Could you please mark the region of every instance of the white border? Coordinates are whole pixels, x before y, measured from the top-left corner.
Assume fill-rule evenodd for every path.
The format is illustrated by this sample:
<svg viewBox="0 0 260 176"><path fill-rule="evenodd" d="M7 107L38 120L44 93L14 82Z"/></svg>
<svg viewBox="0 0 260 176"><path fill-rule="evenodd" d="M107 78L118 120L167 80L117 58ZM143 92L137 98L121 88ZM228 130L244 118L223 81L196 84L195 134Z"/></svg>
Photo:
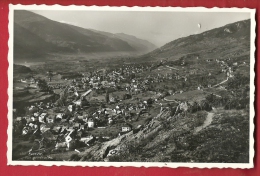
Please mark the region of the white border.
<svg viewBox="0 0 260 176"><path fill-rule="evenodd" d="M104 7L93 6L89 7L85 6L77 6L73 5L69 6L51 5L53 6L43 5L15 5L9 4L9 23L8 27L9 31L9 39L8 44L9 48L8 57L9 64L8 73L8 80L9 84L8 89L8 93L9 97L8 102L8 121L9 123L7 132L8 134L7 149L7 165L37 166L39 165L48 166L87 166L91 167L96 166L104 166L108 167L110 166L119 167L123 166L146 167L166 167L175 168L179 167L200 168L254 168L253 160L255 152L254 149L254 139L253 135L254 129L254 124L253 120L255 115L254 105L255 97L255 84L254 86L255 74L254 70L255 64L255 41L256 35L255 31L256 27L255 16L255 9L241 8L217 8L215 7L210 9L202 7L190 7L186 8L176 7L127 7L123 6L119 7L102 6ZM240 163L173 163L151 162L73 162L65 161L67 162L55 161L12 161L12 124L13 122L12 115L13 79L13 20L14 16L13 14L14 10L71 10L75 11L77 10L100 11L142 11L165 12L245 12L250 13L251 25L250 58L250 132L249 163L242 164Z"/></svg>

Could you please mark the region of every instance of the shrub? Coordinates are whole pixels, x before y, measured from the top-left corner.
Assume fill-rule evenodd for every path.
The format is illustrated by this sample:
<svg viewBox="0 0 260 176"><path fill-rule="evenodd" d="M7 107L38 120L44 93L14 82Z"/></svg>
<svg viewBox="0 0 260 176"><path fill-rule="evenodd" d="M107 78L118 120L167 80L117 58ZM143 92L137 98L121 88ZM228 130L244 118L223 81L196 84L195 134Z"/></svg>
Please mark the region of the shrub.
<svg viewBox="0 0 260 176"><path fill-rule="evenodd" d="M203 124L206 118L206 112L202 111L198 111L200 112L197 112L194 125L197 126L199 126Z"/></svg>

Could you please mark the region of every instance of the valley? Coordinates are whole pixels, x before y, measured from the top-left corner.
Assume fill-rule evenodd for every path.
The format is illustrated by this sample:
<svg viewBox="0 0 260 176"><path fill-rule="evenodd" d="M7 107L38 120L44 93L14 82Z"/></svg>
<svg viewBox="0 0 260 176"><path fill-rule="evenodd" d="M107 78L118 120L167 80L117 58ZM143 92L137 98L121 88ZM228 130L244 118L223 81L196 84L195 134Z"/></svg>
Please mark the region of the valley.
<svg viewBox="0 0 260 176"><path fill-rule="evenodd" d="M20 13L28 18L17 16L17 32L23 32L32 37L37 44L31 42L21 48L22 36L17 38L14 50L13 105L13 160L24 161L74 161L141 162L240 163L249 163L249 118L250 78L250 20L244 20L198 34L178 39L156 49L154 45L140 39L135 39L127 34L117 34L116 40L110 34L57 23L29 13ZM42 23L46 23L56 29L63 28L63 34L52 30L46 39L47 33L51 28L42 28ZM95 48L98 52L90 52L86 49L88 45ZM64 34L72 31L75 36ZM45 32L39 32L40 27Z"/></svg>

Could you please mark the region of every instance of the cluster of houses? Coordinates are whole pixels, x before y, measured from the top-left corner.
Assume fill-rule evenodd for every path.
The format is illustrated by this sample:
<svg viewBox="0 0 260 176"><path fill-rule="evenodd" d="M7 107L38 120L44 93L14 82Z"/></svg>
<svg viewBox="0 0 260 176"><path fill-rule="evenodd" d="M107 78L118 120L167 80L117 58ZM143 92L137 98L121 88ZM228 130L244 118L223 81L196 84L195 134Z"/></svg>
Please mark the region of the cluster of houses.
<svg viewBox="0 0 260 176"><path fill-rule="evenodd" d="M221 60L223 61L216 59L217 64L218 63L222 70L220 70L224 73L226 73L227 78L233 77L233 69L231 65L230 67L225 61ZM237 62L232 64L234 65L233 66L237 66Z"/></svg>
<svg viewBox="0 0 260 176"><path fill-rule="evenodd" d="M90 132L97 128L104 129L119 123L118 130L119 134L130 132L134 127L130 124L139 120L141 116L149 116L150 107L154 105L160 107L158 101L162 101L165 95L161 92L154 92L149 97L135 96L149 92L149 85L153 85L165 80L178 80L182 79L186 82L190 74L194 74L197 70L191 70L191 72L181 76L178 72L163 74L156 74L156 76L152 76L151 69L155 66L139 65L135 64L133 65L125 65L120 68L107 70L103 69L85 73L80 77L70 79L70 85L56 84L52 84L53 89L61 89L60 98L63 102L59 104L53 102L41 103L43 102L36 103L26 108L26 114L22 117L17 115L14 120L14 129L18 126L22 126L18 132L23 136L34 136L34 138L44 137L54 142L56 148L64 147L70 149L77 143L81 143L85 145L89 145L94 142L99 137L94 135ZM105 98L94 103L89 97L93 96L94 92L98 92L98 90L105 90L97 93ZM227 67L224 61L215 60L231 75L232 71L231 67ZM121 98L117 93L118 90L125 92ZM103 136L104 139L110 139L110 136ZM156 69L161 69L159 65ZM182 89L179 93L183 93ZM177 92L170 92L173 94Z"/></svg>

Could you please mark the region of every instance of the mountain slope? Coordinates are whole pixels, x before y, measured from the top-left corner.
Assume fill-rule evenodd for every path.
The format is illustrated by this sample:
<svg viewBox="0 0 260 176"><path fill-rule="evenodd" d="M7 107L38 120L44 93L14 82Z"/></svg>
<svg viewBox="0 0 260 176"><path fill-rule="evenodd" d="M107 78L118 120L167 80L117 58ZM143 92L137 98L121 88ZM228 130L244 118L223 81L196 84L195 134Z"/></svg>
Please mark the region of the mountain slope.
<svg viewBox="0 0 260 176"><path fill-rule="evenodd" d="M118 38L122 40L126 41L134 48L138 51L142 52L146 51L144 52L149 52L157 48L156 46L148 41L136 38L137 37L129 35L122 33L119 33L115 34L117 38Z"/></svg>
<svg viewBox="0 0 260 176"><path fill-rule="evenodd" d="M138 51L142 53L146 53L152 51L157 48L157 46L146 40L140 39L134 36L122 33L116 33L114 34L106 32L89 29L92 30L94 32L104 35L108 37L111 37L120 39L127 42L127 43L137 51Z"/></svg>
<svg viewBox="0 0 260 176"><path fill-rule="evenodd" d="M117 47L121 47L121 50L126 51L131 51L135 50L124 41L117 42L118 46L117 45L113 46L116 48L111 47L109 43L104 43L99 39L104 37L92 32L86 29L84 34L75 29L70 25L57 22L48 19L39 15L37 15L31 12L25 11L15 11L14 15L15 23L28 30L46 42L57 46L62 48L66 48L69 51L95 52L96 51L116 51ZM18 36L14 36L16 41ZM125 46L126 47L122 47L122 45Z"/></svg>
<svg viewBox="0 0 260 176"><path fill-rule="evenodd" d="M241 21L226 25L222 27L213 29L196 35L192 35L178 39L168 43L160 48L157 49L147 54L142 56L143 59L148 59L148 60L156 58L159 59L163 59L176 60L186 55L190 54L194 54L194 56L200 56L203 58L214 56L214 53L219 53L217 54L224 53L220 56L224 56L227 54L222 51L233 48L237 51L241 50L248 50L250 42L250 20Z"/></svg>
<svg viewBox="0 0 260 176"><path fill-rule="evenodd" d="M45 55L49 53L65 53L63 52L72 53L109 52L130 52L143 50L143 48L139 48L130 44L129 42L116 37L105 35L101 33L67 24L54 21L48 19L32 12L21 10L16 10L14 13L14 41L15 45L14 52L15 58L19 58L32 56L32 57Z"/></svg>

